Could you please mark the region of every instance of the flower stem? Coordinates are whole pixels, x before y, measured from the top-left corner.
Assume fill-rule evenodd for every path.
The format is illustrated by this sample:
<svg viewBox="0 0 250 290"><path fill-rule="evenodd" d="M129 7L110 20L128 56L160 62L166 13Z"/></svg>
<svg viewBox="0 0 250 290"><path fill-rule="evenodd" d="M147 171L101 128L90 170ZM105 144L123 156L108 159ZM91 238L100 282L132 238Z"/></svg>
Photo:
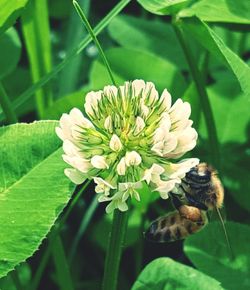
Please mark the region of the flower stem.
<svg viewBox="0 0 250 290"><path fill-rule="evenodd" d="M0 104L5 115L8 123L10 124L12 123L16 123L18 122L17 117L12 107L11 101L10 100L1 82L0 83Z"/></svg>
<svg viewBox="0 0 250 290"><path fill-rule="evenodd" d="M63 245L61 238L59 234L57 234L57 235L53 237L53 240L51 244L52 254L55 265L58 282L61 290L72 290L74 289L73 282L71 276L70 271L65 253Z"/></svg>
<svg viewBox="0 0 250 290"><path fill-rule="evenodd" d="M73 0L73 5L85 26L88 32L92 38L95 44L98 49L101 56L109 74L111 80L114 85L116 85L111 69L107 59L101 46L90 24L88 20L83 11L76 0Z"/></svg>
<svg viewBox="0 0 250 290"><path fill-rule="evenodd" d="M205 82L201 72L199 70L197 63L187 42L184 35L181 27L180 26L180 20L174 19L173 22L173 27L175 31L177 37L182 48L188 64L195 84L198 92L200 96L200 101L204 114L207 129L208 133L209 143L210 143L212 156L211 161L219 171L220 163L219 144L217 134L215 123L209 100L208 95L205 88Z"/></svg>
<svg viewBox="0 0 250 290"><path fill-rule="evenodd" d="M117 209L114 212L113 220L108 246L105 263L105 268L103 282L103 290L114 290L117 288L118 276L120 262L122 251L124 244L127 227L128 219L128 211L122 212Z"/></svg>

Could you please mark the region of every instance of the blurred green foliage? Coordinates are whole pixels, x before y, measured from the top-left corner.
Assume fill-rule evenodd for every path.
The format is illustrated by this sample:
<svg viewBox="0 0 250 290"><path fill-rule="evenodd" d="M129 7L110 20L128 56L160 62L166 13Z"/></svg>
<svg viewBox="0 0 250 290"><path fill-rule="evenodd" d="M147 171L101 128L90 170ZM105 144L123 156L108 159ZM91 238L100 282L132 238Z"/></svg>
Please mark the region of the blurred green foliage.
<svg viewBox="0 0 250 290"><path fill-rule="evenodd" d="M249 289L250 260L249 237L250 187L249 176L250 152L250 118L249 114L250 96L250 69L248 64L250 57L250 8L249 1L220 0L216 1L204 0L140 0L131 2L120 15L116 16L129 1L93 1L81 0L80 3L94 27L101 21L96 31L118 84L137 78L153 81L160 92L165 88L169 90L174 100L180 97L191 103L194 126L199 134L199 141L195 150L189 155L207 162L213 160L199 95L194 84L187 61L173 29L172 20L176 21L183 31L205 84L214 118L219 141L221 168L219 173L225 187L225 202L224 213L230 220L226 225L235 258L230 261L221 225L213 222L199 233L187 239L183 251L179 244L154 245L145 241L142 234L148 222L159 215L172 209L169 201L161 201L151 193L149 199L148 188L143 189L142 203L133 200L120 278L121 290L129 289L134 284L132 289ZM106 69L69 0L42 1L38 0L14 1L0 0L0 80L8 95L19 121L29 122L39 119L49 119L58 120L62 114L75 107L83 110L84 98L88 91L100 89L111 83ZM2 277L15 266L31 256L48 233L56 218L68 201L73 189L63 175L64 164L60 158L53 155L60 145L54 134L55 123L43 121L29 125L12 125L0 129L1 166L0 203L1 213L0 273ZM99 289L103 271L103 262L111 220L110 216L105 215L102 205L97 208L88 220L84 231L76 238L76 234L87 211L89 200L93 198L93 187L74 204L74 211L62 226L62 234L66 255L72 250L72 243L78 250L70 265L74 289ZM49 257L52 250L45 241L41 249L27 263L15 268L22 286L29 290L34 290L32 285L40 284L40 289L58 289L62 283L60 279L60 268L56 271ZM0 288L4 290L16 289L10 274L0 280ZM1 125L6 125L4 112L0 111ZM154 259L163 256L173 257L178 263L168 258ZM9 195L2 195L7 190ZM138 277L138 273L146 267Z"/></svg>

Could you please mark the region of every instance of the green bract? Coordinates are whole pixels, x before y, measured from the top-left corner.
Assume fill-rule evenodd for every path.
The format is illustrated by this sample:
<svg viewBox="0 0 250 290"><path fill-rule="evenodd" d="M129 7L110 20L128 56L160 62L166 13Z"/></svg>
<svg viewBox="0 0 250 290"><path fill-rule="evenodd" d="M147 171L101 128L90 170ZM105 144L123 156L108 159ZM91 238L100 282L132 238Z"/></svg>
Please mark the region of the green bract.
<svg viewBox="0 0 250 290"><path fill-rule="evenodd" d="M199 160L194 158L183 160L175 164L169 160L179 158L196 145L197 133L192 127L192 122L189 118L191 111L190 105L179 98L171 108L171 97L166 88L160 97L152 82L145 82L141 80L135 80L118 87L112 86L107 86L101 91L87 93L85 101L85 111L89 118L85 118L79 109L73 108L69 114L63 114L60 120L60 126L56 130L59 137L64 141L63 148L65 153L63 157L64 161L73 167L65 170L65 174L76 184L80 184L87 178L93 178L96 184L96 192L100 194L99 202L111 201L106 210L111 213L116 207L123 211L128 209L126 202L129 197L140 200L140 196L137 190L142 187L142 182L146 182L152 190L158 191L163 199L168 198L168 192L175 189L175 183L179 183L189 169L197 164Z"/></svg>

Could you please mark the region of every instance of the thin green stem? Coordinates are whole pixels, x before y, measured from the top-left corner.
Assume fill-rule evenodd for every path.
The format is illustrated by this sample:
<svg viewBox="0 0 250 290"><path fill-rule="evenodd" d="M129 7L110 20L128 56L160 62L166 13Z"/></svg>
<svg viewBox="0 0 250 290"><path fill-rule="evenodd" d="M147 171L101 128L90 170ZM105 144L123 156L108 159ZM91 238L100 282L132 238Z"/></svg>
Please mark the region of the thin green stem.
<svg viewBox="0 0 250 290"><path fill-rule="evenodd" d="M116 85L111 69L108 61L100 44L89 22L83 11L79 5L77 1L73 0L73 4L77 12L85 26L88 32L92 38L95 44L98 49L101 56L109 74L111 80L114 85Z"/></svg>
<svg viewBox="0 0 250 290"><path fill-rule="evenodd" d="M48 246L45 252L40 261L39 266L36 272L35 273L34 278L33 278L29 288L27 289L32 290L36 290L38 287L44 271L49 260L51 254L51 250L50 246Z"/></svg>
<svg viewBox="0 0 250 290"><path fill-rule="evenodd" d="M65 213L60 221L60 225L59 225L58 229L59 231L67 219L69 215L73 209L75 205L78 201L80 197L85 190L89 185L91 182L91 180L87 180L89 181L86 181L78 192L74 197L72 201L67 209Z"/></svg>
<svg viewBox="0 0 250 290"><path fill-rule="evenodd" d="M12 280L15 286L16 290L24 290L24 288L21 283L18 273L18 272L19 271L15 270L10 273L11 277Z"/></svg>
<svg viewBox="0 0 250 290"><path fill-rule="evenodd" d="M108 247L106 256L103 283L103 290L116 290L117 288L119 268L122 252L124 244L127 227L128 219L128 211L122 212L117 209L114 211L112 227L109 239Z"/></svg>
<svg viewBox="0 0 250 290"><path fill-rule="evenodd" d="M141 219L141 221L139 229L139 238L135 247L135 272L137 278L142 269L143 258L144 244L144 238L143 234L145 222L146 213L143 213Z"/></svg>
<svg viewBox="0 0 250 290"><path fill-rule="evenodd" d="M31 98L37 90L43 86L54 77L73 59L83 51L91 41L91 36L87 35L79 44L76 48L71 51L61 63L54 67L50 73L48 73L37 82L19 96L13 103L13 108L16 109L18 108ZM122 0L103 18L93 30L96 36L100 33L107 27L114 17L120 13L121 11L131 0ZM0 122L3 118L2 112L0 115Z"/></svg>
<svg viewBox="0 0 250 290"><path fill-rule="evenodd" d="M50 72L52 67L51 54L50 29L49 25L48 6L47 0L39 0L41 1L30 0L21 18L22 30L24 38L26 48L30 65L31 76L34 83L38 81L45 74ZM43 118L46 108L50 106L53 102L51 86L48 84L36 92L35 95L36 107L39 118Z"/></svg>
<svg viewBox="0 0 250 290"><path fill-rule="evenodd" d="M0 104L5 115L8 123L10 124L13 123L17 123L18 121L15 113L12 107L12 105L10 100L1 82L0 83Z"/></svg>
<svg viewBox="0 0 250 290"><path fill-rule="evenodd" d="M96 210L99 204L97 197L96 195L93 199L93 200L89 206L84 216L83 217L81 224L73 242L72 245L69 255L69 263L70 265L72 261L76 252L79 242L81 238L85 232Z"/></svg>
<svg viewBox="0 0 250 290"><path fill-rule="evenodd" d="M187 61L195 84L200 97L200 101L204 114L206 124L207 128L210 146L211 148L212 162L216 167L219 171L220 166L220 162L219 145L216 128L214 119L209 100L208 95L206 91L204 79L198 67L197 62L194 57L190 48L186 40L181 27L180 28L179 20L174 20L173 23L174 30L182 48Z"/></svg>
<svg viewBox="0 0 250 290"><path fill-rule="evenodd" d="M52 256L55 264L57 279L58 282L61 290L73 290L74 288L71 276L70 271L65 253L63 245L61 238L59 234L57 234L57 235L53 237L53 241L51 243Z"/></svg>

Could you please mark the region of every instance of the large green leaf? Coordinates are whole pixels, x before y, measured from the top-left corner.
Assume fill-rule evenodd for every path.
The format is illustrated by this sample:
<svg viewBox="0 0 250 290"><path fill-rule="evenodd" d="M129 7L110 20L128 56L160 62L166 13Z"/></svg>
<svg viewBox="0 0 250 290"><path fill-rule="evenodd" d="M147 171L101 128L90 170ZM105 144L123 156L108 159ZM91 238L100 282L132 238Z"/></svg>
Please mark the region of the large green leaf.
<svg viewBox="0 0 250 290"><path fill-rule="evenodd" d="M45 117L49 119L59 119L63 113L68 112L74 107L78 108L83 111L84 107L85 97L87 93L87 92L91 90L87 88L89 87L84 87L84 88L78 91L71 94L69 94L55 101L52 106L51 106L45 110Z"/></svg>
<svg viewBox="0 0 250 290"><path fill-rule="evenodd" d="M1 0L0 3L0 34L5 30L12 25L18 16L20 16L22 10L25 6L27 4L28 0L19 0L13 1L5 0Z"/></svg>
<svg viewBox="0 0 250 290"><path fill-rule="evenodd" d="M167 61L155 55L145 52L140 52L132 49L116 48L105 52L114 73L117 84L122 84L125 80L142 79L146 81L151 81L155 83L157 89L161 92L165 87L169 90L173 97L181 97L186 85L183 77L176 67ZM92 67L90 75L90 83L91 87L102 89L105 85L110 84L110 79L105 67L100 61L95 61Z"/></svg>
<svg viewBox="0 0 250 290"><path fill-rule="evenodd" d="M180 10L187 5L190 0L137 0L144 8L152 13L162 15L174 14L178 12Z"/></svg>
<svg viewBox="0 0 250 290"><path fill-rule="evenodd" d="M249 0L242 0L238 1L232 0L218 0L214 1L208 0L204 0L196 2L189 8L183 10L179 12L179 17L185 17L196 16L205 21L210 22L226 22L233 23L250 24L250 7Z"/></svg>
<svg viewBox="0 0 250 290"><path fill-rule="evenodd" d="M247 139L247 127L250 121L249 108L249 101L248 97L240 92L235 79L229 78L226 80L222 80L211 86L207 89L215 121L220 143L233 142L244 143ZM201 136L205 137L206 128L204 120L202 120L199 131Z"/></svg>
<svg viewBox="0 0 250 290"><path fill-rule="evenodd" d="M234 257L235 258L231 259L229 253L221 224L217 222L208 225L205 229L194 235L189 237L185 242L185 246L184 250L188 257L197 268L208 275L209 275L221 282L223 287L232 290L238 289L243 290L250 288L250 234L250 227L248 226L232 222L227 222L226 225Z"/></svg>
<svg viewBox="0 0 250 290"><path fill-rule="evenodd" d="M168 258L159 258L149 263L145 268L139 276L136 281L131 290L185 290L202 290L221 290L223 289L218 281L192 268L179 263L172 260Z"/></svg>
<svg viewBox="0 0 250 290"><path fill-rule="evenodd" d="M21 52L21 43L18 35L15 29L14 28L10 28L4 33L0 36L0 80L14 70L20 58Z"/></svg>
<svg viewBox="0 0 250 290"><path fill-rule="evenodd" d="M218 35L207 25L202 21L195 17L182 20L182 27L186 30L188 34L190 34L203 46L213 55L220 59L226 63L235 75L239 82L243 92L249 97L250 97L250 82L249 83L250 75L250 70L249 66L238 57L233 51L229 49ZM249 99L250 104L250 98Z"/></svg>
<svg viewBox="0 0 250 290"><path fill-rule="evenodd" d="M233 144L229 143L224 145L222 148L222 158L225 162L222 163L223 183L230 193L235 201L243 208L250 212L250 193L249 195L250 189L249 175L250 153L250 141L248 141L248 144Z"/></svg>
<svg viewBox="0 0 250 290"><path fill-rule="evenodd" d="M59 214L67 203L74 187L64 173L65 164L61 159L62 150L60 147L60 141L55 134L56 121L43 121L30 124L18 124L0 128L0 158L1 162L0 167L0 269L0 277L3 277L17 265L32 255L36 250L54 223Z"/></svg>
<svg viewBox="0 0 250 290"><path fill-rule="evenodd" d="M159 20L150 20L142 19L132 16L122 15L116 17L110 24L108 28L110 34L112 38L122 46L126 48L135 49L141 51L147 51L152 53L163 58L167 58L169 62L173 63L182 69L187 67L186 61L184 57L183 52L179 44L173 29L170 24L164 22Z"/></svg>

